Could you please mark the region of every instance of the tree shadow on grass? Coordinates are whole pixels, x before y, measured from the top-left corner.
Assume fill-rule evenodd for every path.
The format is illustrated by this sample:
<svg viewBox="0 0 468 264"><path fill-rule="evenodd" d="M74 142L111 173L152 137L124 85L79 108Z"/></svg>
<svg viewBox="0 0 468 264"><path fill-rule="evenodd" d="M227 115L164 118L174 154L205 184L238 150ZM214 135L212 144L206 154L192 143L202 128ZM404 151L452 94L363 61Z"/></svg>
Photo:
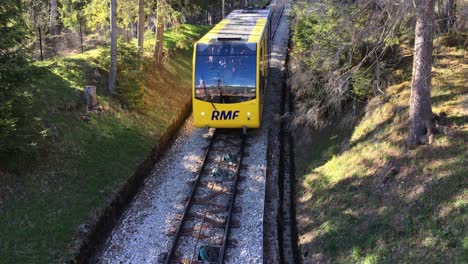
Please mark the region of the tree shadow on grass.
<svg viewBox="0 0 468 264"><path fill-rule="evenodd" d="M49 146L47 156L42 158L44 163L33 167L30 171L22 173L23 183L15 189L15 197L2 204L0 235L4 240L0 247L0 258L9 263L59 262L57 257L63 257L63 254L57 254L59 249L66 249L67 245L76 233L78 225L88 222L89 218L97 208L102 208L134 171L137 165L149 152L153 142L146 136L142 130L123 122L118 117L102 116L94 116L89 123L78 120L73 113L60 113L55 118L54 124L61 135L52 146Z"/></svg>
<svg viewBox="0 0 468 264"><path fill-rule="evenodd" d="M466 198L466 190L468 183L466 176L467 165L461 154L454 159L452 153L464 153L463 145L450 148L426 146L429 148L417 150L416 156L418 160L439 165L434 168L441 176L434 176L411 164L412 160L406 157L391 157L392 162L402 165L400 173L388 179L386 168L368 176L360 175L352 175L335 183L327 182L328 175L317 173L314 179L309 182L311 198L300 201L300 208L307 208L298 213L298 218L309 219L300 229L310 231L300 235L305 243L301 244L304 263L331 262L357 262L369 259L379 262L393 263L400 262L414 262L435 263L441 260L452 261L462 260L464 256L464 237L466 233L466 204L454 209L456 203L462 201L461 196ZM444 209L452 207L447 213L443 214ZM434 154L427 153L431 150Z"/></svg>
<svg viewBox="0 0 468 264"><path fill-rule="evenodd" d="M358 124L364 118L362 106L359 107L362 107L353 113L350 111L341 119L346 121L348 123L335 121L323 128L319 130L307 128L295 128L293 132L294 134L295 145L301 145L302 147L295 149L296 171L296 175L301 178L310 171L324 164L335 155L338 155L349 148L351 136L352 136L355 124Z"/></svg>

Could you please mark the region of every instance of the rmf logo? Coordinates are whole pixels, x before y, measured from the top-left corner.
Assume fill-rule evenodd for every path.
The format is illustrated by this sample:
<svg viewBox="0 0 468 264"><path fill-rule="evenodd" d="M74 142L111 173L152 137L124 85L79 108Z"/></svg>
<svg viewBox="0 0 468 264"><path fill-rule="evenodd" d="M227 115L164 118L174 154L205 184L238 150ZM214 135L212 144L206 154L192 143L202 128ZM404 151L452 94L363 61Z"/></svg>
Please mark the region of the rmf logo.
<svg viewBox="0 0 468 264"><path fill-rule="evenodd" d="M211 120L232 120L236 119L239 115L239 111L218 111L216 110L212 112L212 115Z"/></svg>

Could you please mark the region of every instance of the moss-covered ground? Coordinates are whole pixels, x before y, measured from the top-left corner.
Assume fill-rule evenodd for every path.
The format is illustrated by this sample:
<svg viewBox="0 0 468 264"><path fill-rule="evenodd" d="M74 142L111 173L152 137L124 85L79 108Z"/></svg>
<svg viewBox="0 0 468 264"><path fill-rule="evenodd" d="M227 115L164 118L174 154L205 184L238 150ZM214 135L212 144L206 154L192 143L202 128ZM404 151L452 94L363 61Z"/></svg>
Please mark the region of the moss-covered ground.
<svg viewBox="0 0 468 264"><path fill-rule="evenodd" d="M449 135L437 134L433 144L410 149L405 147L408 125L408 110L410 90L410 80L388 87L385 94L372 99L363 110L362 116L353 122L339 121L324 130L308 134L308 142L296 142L298 177L297 196L297 213L299 244L304 263L468 263L468 257L468 92L468 54L464 48L442 47L435 50L433 69L432 96L433 112L439 116L439 123L449 128ZM394 74L411 73L411 63L407 63Z"/></svg>

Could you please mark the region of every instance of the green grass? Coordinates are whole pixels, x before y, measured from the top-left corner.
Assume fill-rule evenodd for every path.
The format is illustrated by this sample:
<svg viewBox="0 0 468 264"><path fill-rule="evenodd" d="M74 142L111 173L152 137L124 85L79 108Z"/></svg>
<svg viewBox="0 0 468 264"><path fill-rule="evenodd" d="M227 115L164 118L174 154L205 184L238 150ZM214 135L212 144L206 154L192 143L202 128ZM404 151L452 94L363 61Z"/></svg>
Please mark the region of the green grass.
<svg viewBox="0 0 468 264"><path fill-rule="evenodd" d="M184 24L175 29L170 29L166 31L164 35L165 37L164 47L166 51L168 50L173 51L177 49L188 49L192 48L194 40L196 41L212 27L208 26L202 26L196 25ZM155 37L155 33L149 30L145 32L144 38L145 36L144 46L145 54L150 55L154 54ZM136 40L133 40L135 43L136 45Z"/></svg>
<svg viewBox="0 0 468 264"><path fill-rule="evenodd" d="M297 216L300 247L304 263L468 263L468 257L468 206L468 154L468 113L466 107L468 88L466 81L468 74L468 54L463 49L451 48L439 48L437 52L433 72L432 96L434 113L448 115L440 121L455 132L452 136L437 134L434 143L409 150L405 147L407 132L409 93L410 85L408 81L389 87L385 96L378 96L370 101L356 124L350 127L338 123L323 131L314 132L309 143L296 145L297 165L300 184L297 188ZM398 173L392 173L392 168L397 169ZM408 72L412 68L403 68Z"/></svg>
<svg viewBox="0 0 468 264"><path fill-rule="evenodd" d="M104 83L98 85L99 104L103 104L105 111L85 114L84 105L79 103L83 87L91 77L99 51L94 50L78 55L51 61L38 62L31 65L29 71L39 91L34 97L35 110L42 118L46 128L46 139L45 146L35 160L23 160L19 156L14 167L19 173L0 173L0 263L54 263L65 262L70 256L74 241L79 238L78 225L86 223L92 223L98 214L110 201L132 174L137 166L158 142L159 137L181 110L182 106L190 100L191 66L191 52L190 47L174 54L164 67L158 71L150 68L145 74L144 83L145 89L144 108L137 111L126 110L113 98L106 94ZM88 120L84 120L82 116L87 116Z"/></svg>

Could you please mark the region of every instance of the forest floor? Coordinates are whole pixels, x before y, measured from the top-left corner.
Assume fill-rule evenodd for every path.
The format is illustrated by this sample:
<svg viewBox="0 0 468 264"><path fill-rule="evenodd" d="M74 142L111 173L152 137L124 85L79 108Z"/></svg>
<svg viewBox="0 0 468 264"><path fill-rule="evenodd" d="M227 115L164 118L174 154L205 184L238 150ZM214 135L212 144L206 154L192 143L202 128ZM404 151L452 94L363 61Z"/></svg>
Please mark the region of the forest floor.
<svg viewBox="0 0 468 264"><path fill-rule="evenodd" d="M0 171L0 263L51 263L66 262L71 253L66 249L72 247L73 240L82 232L86 232L87 224L92 223L134 172L139 163L145 159L158 142L159 138L178 115L191 97L190 93L192 70L192 42L205 32L207 28L186 25L180 33L167 32L166 44L172 52L163 69L156 70L151 67L144 73L144 96L142 109L132 110L124 108L116 99L105 92L105 79L98 86L98 100L101 107L99 111L87 112L81 98L84 88L96 67L99 49L90 50L85 53L52 60L34 63L25 71L33 80L38 92L30 97L47 129L43 131L46 141L37 158L13 157L8 172ZM144 43L149 57L155 40ZM182 39L185 46L177 45Z"/></svg>
<svg viewBox="0 0 468 264"><path fill-rule="evenodd" d="M385 93L370 100L357 120L348 117L321 131L308 133L306 141L303 134L296 135L296 160L298 183L296 188L298 236L302 263L465 263L468 259L468 155L468 54L465 48L443 47L435 50L433 69L432 103L433 111L438 117L438 124L448 127L449 135L439 134L435 136L433 144L420 146L414 149L406 149L411 66L412 57L409 52L401 67L394 75L406 76L401 83L388 87Z"/></svg>

